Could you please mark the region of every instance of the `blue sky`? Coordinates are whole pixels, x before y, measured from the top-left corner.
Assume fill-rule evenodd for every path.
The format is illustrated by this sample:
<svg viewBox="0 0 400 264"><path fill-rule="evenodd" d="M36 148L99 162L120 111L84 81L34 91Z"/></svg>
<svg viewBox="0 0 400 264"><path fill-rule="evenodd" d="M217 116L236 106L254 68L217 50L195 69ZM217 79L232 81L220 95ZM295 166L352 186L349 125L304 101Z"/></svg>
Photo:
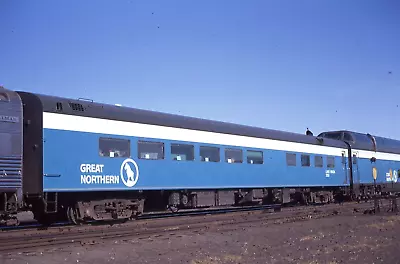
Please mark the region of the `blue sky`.
<svg viewBox="0 0 400 264"><path fill-rule="evenodd" d="M302 133L309 127L315 134L326 130L347 129L400 139L400 15L400 3L395 0L278 1L266 0L239 1L235 0L208 0L196 1L158 0L106 1L102 0L34 1L0 0L0 84L10 89L77 98L89 98L95 101L192 116Z"/></svg>

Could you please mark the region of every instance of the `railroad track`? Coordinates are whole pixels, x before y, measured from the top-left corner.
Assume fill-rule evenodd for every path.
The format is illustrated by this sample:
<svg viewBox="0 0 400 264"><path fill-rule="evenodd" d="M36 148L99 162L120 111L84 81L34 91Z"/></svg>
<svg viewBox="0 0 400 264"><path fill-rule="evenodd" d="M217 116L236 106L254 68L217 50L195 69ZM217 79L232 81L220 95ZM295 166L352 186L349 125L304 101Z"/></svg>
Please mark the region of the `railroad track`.
<svg viewBox="0 0 400 264"><path fill-rule="evenodd" d="M11 252L77 244L95 244L110 239L120 239L133 237L138 238L156 235L166 235L172 233L190 231L194 232L203 230L206 231L211 227L225 228L228 226L264 222L267 224L279 224L296 221L303 221L312 218L321 218L338 214L353 213L355 207L360 211L371 208L372 203L353 203L355 204L329 205L322 207L307 207L302 210L284 210L278 213L248 212L241 212L229 213L224 215L200 216L190 217L179 219L161 219L154 221L133 222L125 225L107 226L96 226L76 228L62 228L49 230L33 233L4 233L0 235L0 253L7 253Z"/></svg>
<svg viewBox="0 0 400 264"><path fill-rule="evenodd" d="M239 206L217 207L202 209L186 209L175 212L168 211L154 212L145 213L133 221L140 221L144 220L177 217L208 215L223 214L235 212L242 212L251 211L266 210L270 209L279 211L283 206L280 204L274 204L272 205L263 205L245 206L241 207ZM40 228L44 228L44 227L34 221L32 221L18 226L0 226L0 231L10 231L32 229ZM67 222L57 222L45 228L51 228L70 226L75 226L74 224ZM93 221L85 224L94 224L101 225L115 223L110 221L98 222ZM304 207L302 206L295 205L293 206L283 207L286 208L291 208L296 209ZM322 205L320 204L314 204L317 205Z"/></svg>
<svg viewBox="0 0 400 264"><path fill-rule="evenodd" d="M294 205L284 206L280 204L275 204L271 205L259 205L239 207L240 206L218 207L209 208L201 209L186 209L175 212L168 211L154 212L145 213L134 220L135 222L140 221L152 219L162 219L176 217L198 216L203 215L214 215L230 213L237 212L256 211L263 210L271 210L280 211L282 207L286 210L303 210L305 206ZM26 222L22 225L16 226L0 226L0 231L8 231L6 232L15 231L21 231L39 229L52 229L62 227L76 227L73 223L67 222L58 222L46 227L44 227L34 221ZM95 221L91 222L85 223L86 226L95 225L114 225L119 223L110 221L98 222ZM321 204L320 203L307 205L310 206L327 206L327 204ZM357 202L346 202L346 204L351 204Z"/></svg>
<svg viewBox="0 0 400 264"><path fill-rule="evenodd" d="M275 204L273 205L260 205L240 207L221 207L201 209L188 209L175 212L166 211L146 213L140 216L133 221L139 221L144 220L166 218L174 217L191 216L206 215L219 214L223 214L235 212L243 212L248 211L267 210L269 209L274 210L281 210L281 204ZM9 231L30 229L37 228L45 228L39 224L35 222L29 222L25 224L18 226L0 226L0 231ZM51 228L65 226L75 226L71 223L67 222L58 222L51 225L46 228ZM103 222L90 222L87 224L96 224L101 225L113 223L105 221Z"/></svg>
<svg viewBox="0 0 400 264"><path fill-rule="evenodd" d="M145 213L133 221L139 221L151 219L169 218L174 217L196 216L201 215L224 214L234 212L238 212L253 211L270 209L279 210L283 207L287 210L302 210L303 206L295 205L283 206L280 204L275 204L271 205L263 205L245 206L241 207L239 206L217 207L201 209L186 209L173 212L168 210L159 212L151 212ZM49 228L53 228L70 226L74 226L74 224L69 222L60 222L54 223L48 227L44 227L32 220L24 223L23 225L13 226L4 226L0 225L0 231L11 231L20 230ZM92 222L84 223L87 225L96 224L94 225L114 224L115 222L108 221L102 222ZM326 204L315 203L317 204L311 204L308 206L326 206ZM347 204L356 203L354 202L344 202ZM381 197L384 199L386 197Z"/></svg>
<svg viewBox="0 0 400 264"><path fill-rule="evenodd" d="M202 215L214 215L230 213L237 212L256 211L261 210L273 210L280 211L282 207L286 210L302 210L303 206L295 205L283 206L280 204L274 204L272 205L263 205L245 206L241 207L237 206L219 207L208 208L202 209L186 209L175 212L168 211L154 212L145 213L134 220L135 222L140 221L152 219L161 219L175 217L197 216ZM34 229L49 229L61 227L76 226L72 223L68 222L56 222L49 226L44 227L33 220L24 223L24 224L16 226L0 226L0 231L20 231ZM99 222L94 221L84 224L88 226L93 225L106 225L118 223L109 221ZM325 205L327 204L311 204L308 206L318 206Z"/></svg>

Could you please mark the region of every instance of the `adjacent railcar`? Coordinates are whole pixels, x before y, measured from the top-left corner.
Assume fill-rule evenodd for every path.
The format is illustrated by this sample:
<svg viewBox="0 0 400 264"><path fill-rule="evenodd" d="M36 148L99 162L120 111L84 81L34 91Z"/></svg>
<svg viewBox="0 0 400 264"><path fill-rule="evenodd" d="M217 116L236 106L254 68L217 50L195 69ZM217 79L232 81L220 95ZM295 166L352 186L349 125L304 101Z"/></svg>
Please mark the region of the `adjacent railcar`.
<svg viewBox="0 0 400 264"><path fill-rule="evenodd" d="M367 134L363 134L351 131L342 130L344 131L328 131L320 133L319 137L327 138L337 140L341 140L348 143L351 148L351 162L349 167L352 171L354 183L354 191L361 196L368 196L372 194L375 188L380 192L396 192L400 191L400 184L398 181L398 175L400 172L400 141ZM374 172L375 170L376 179L374 184Z"/></svg>
<svg viewBox="0 0 400 264"><path fill-rule="evenodd" d="M22 189L22 150L23 128L22 123L23 119L23 115L21 99L16 92L10 91L0 87L0 222L7 219L10 214L16 213L21 206L23 198Z"/></svg>

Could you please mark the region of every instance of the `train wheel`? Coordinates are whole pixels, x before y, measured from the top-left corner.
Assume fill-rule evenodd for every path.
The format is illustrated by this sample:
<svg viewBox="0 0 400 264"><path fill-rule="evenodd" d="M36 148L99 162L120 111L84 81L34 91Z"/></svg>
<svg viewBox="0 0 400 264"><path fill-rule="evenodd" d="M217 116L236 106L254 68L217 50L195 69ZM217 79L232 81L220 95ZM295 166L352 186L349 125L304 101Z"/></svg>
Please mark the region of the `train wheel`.
<svg viewBox="0 0 400 264"><path fill-rule="evenodd" d="M69 221L73 223L75 225L79 225L80 223L79 219L78 221L78 217L77 210L73 207L68 207L67 212L67 216Z"/></svg>
<svg viewBox="0 0 400 264"><path fill-rule="evenodd" d="M169 210L173 213L177 213L179 209L178 206L174 205L168 205L167 208Z"/></svg>
<svg viewBox="0 0 400 264"><path fill-rule="evenodd" d="M0 215L0 225L13 226L18 226L21 224L16 216L4 215Z"/></svg>

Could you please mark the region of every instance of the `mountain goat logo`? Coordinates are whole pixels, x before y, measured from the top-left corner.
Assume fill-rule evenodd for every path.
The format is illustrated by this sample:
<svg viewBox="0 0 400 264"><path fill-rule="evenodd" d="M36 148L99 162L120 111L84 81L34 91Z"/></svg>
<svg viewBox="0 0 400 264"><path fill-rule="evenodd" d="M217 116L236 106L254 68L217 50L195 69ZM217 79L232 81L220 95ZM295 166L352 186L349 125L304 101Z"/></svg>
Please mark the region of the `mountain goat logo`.
<svg viewBox="0 0 400 264"><path fill-rule="evenodd" d="M139 177L139 170L137 165L135 161L131 159L127 159L122 163L121 167L120 172L121 179L125 185L125 186L129 187L133 187L137 182Z"/></svg>

